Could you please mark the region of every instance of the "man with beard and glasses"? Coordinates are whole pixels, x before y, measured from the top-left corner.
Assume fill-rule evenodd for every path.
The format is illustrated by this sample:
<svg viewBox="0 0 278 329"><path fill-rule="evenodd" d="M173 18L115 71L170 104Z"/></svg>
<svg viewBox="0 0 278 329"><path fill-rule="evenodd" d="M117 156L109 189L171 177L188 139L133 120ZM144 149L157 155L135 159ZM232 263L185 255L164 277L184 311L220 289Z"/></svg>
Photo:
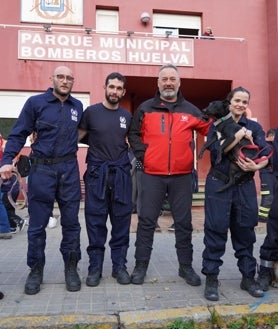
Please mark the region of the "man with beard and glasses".
<svg viewBox="0 0 278 329"><path fill-rule="evenodd" d="M143 284L151 256L155 227L166 195L169 203L175 226L176 249L179 266L179 274L189 285L196 286L201 285L201 280L192 267L193 256L191 211L192 201L192 173L194 161L194 145L193 130L197 131L203 135L207 134L210 124L199 109L185 99L180 91L180 78L177 68L171 64L166 64L160 68L158 76L158 90L154 98L148 100L141 104L135 113L129 135L129 141L135 156L141 163L142 172L138 178L138 198L139 202L137 235L135 245L135 254L136 264L130 280L134 284Z"/></svg>
<svg viewBox="0 0 278 329"><path fill-rule="evenodd" d="M111 249L112 269L112 275L119 284L130 284L130 277L126 268L127 259L126 258L129 245L129 235L132 207L132 184L130 171L131 167L128 152L127 137L132 119L132 115L119 104L125 93L125 77L115 71L106 77L104 88L105 92L105 99L101 102L88 107L84 112L79 127L79 134L80 140L85 138L89 146L86 159L87 169L84 175L85 189L85 214L86 226L89 243L87 250L89 257L89 266L86 284L93 287L99 285L102 274L106 240L108 231L106 224L109 215L111 226L111 237L109 244Z"/></svg>
<svg viewBox="0 0 278 329"><path fill-rule="evenodd" d="M77 270L77 264L81 257L80 244L80 225L78 217L81 195L79 169L77 160L78 140L78 127L83 111L82 103L70 95L74 81L73 71L65 66L58 66L50 78L53 86L44 93L30 97L26 102L8 138L4 152L0 172L3 179L10 179L14 169L13 160L21 150L30 134L36 131L36 140L32 144L30 157L31 167L28 179L28 207L29 217L27 263L31 270L27 278L25 286L25 293L31 295L38 293L43 279L43 272L45 264L46 228L53 209L55 198L58 204L61 216L62 238L60 249L65 265L65 272L66 290L71 291L78 291L81 287L81 282Z"/></svg>

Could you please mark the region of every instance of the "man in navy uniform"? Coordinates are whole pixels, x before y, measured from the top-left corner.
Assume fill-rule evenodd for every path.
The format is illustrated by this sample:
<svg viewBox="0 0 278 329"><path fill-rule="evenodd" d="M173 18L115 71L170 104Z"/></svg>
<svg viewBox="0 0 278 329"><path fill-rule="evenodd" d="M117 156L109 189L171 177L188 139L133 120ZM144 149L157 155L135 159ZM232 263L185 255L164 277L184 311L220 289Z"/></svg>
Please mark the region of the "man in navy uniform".
<svg viewBox="0 0 278 329"><path fill-rule="evenodd" d="M25 293L31 295L38 293L43 279L43 272L45 263L46 229L56 198L61 214L62 238L60 249L65 265L65 275L66 287L68 291L80 291L81 283L77 270L77 264L81 257L80 244L80 227L78 216L81 195L79 171L76 154L78 147L78 126L83 110L82 103L70 95L74 81L73 73L68 67L60 66L55 69L50 79L53 84L53 88L49 88L45 93L30 97L26 102L8 138L3 156L0 172L3 179L11 178L14 167L12 161L22 148L28 136L35 131L37 138L31 146L32 150L30 157L31 168L28 180L28 209L30 217L28 231L28 242L27 263L31 270L27 278L25 286Z"/></svg>

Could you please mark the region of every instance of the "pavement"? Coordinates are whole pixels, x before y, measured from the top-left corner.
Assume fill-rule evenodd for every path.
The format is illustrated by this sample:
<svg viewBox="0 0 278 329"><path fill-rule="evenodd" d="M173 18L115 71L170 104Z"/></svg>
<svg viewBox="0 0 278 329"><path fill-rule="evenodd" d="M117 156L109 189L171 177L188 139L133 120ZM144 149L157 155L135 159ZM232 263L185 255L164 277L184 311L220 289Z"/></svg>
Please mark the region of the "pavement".
<svg viewBox="0 0 278 329"><path fill-rule="evenodd" d="M74 324L79 324L79 328L84 328L90 324L90 328L107 329L144 329L164 328L176 319L181 318L185 321L191 319L202 322L210 321L212 310L217 312L221 316L239 316L249 314L272 314L278 311L278 289L270 288L263 298L253 298L247 292L240 289L241 276L238 270L230 240L228 241L219 278L221 284L219 288L220 298L219 302L209 302L203 297L205 277L201 273L201 269L203 245L203 209L192 209L193 221L194 269L201 275L202 285L198 287L189 286L183 279L178 276L178 265L175 249L175 237L173 232L169 232L168 228L172 223L171 213L164 212L158 221L161 228L155 235L152 256L144 285L120 285L111 276L111 264L109 247L107 247L105 256L102 281L98 287L87 287L85 283L88 265L88 257L86 252L87 240L83 210L81 206L80 213L82 258L78 265L80 276L82 280L81 290L77 292L69 292L65 290L64 275L64 265L59 249L61 237L61 226L47 230L46 263L44 273L44 281L38 294L30 296L24 294L24 286L29 270L26 264L27 236L27 225L22 232L15 234L11 240L0 240L0 289L4 294L4 298L0 302L0 329L23 328L74 328ZM134 267L134 244L136 236L137 216L133 214L130 237L130 246L128 254L128 270L131 274ZM259 223L257 230L257 240L253 254L259 259L259 248L265 238L265 224ZM27 208L16 212L22 217L28 218ZM54 216L58 217L59 211L55 207Z"/></svg>

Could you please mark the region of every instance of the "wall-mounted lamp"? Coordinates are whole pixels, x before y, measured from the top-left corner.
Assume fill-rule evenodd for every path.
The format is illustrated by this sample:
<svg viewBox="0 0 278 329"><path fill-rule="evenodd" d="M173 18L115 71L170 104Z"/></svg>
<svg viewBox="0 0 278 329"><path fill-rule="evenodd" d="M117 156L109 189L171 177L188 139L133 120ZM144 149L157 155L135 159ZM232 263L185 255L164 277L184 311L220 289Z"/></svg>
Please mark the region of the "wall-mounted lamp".
<svg viewBox="0 0 278 329"><path fill-rule="evenodd" d="M144 11L141 15L141 19L140 17L142 23L145 25L147 25L150 21L151 18L149 13L145 12Z"/></svg>
<svg viewBox="0 0 278 329"><path fill-rule="evenodd" d="M130 37L133 33L134 35L134 31L127 31L127 36L129 36Z"/></svg>
<svg viewBox="0 0 278 329"><path fill-rule="evenodd" d="M165 34L167 38L172 35L173 31L166 30L165 33Z"/></svg>
<svg viewBox="0 0 278 329"><path fill-rule="evenodd" d="M85 27L85 30L86 34L91 34L92 32L92 28L88 27Z"/></svg>
<svg viewBox="0 0 278 329"><path fill-rule="evenodd" d="M51 24L47 23L48 24L44 24L43 27L46 33L47 32L51 32Z"/></svg>

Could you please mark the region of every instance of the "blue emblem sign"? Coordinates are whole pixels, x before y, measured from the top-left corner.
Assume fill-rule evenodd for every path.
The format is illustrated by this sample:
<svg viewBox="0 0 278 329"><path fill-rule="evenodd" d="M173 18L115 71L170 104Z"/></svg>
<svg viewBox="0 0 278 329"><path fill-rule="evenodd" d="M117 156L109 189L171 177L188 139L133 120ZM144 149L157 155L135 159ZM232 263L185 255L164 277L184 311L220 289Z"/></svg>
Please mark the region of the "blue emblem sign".
<svg viewBox="0 0 278 329"><path fill-rule="evenodd" d="M40 1L40 8L43 12L44 11L63 12L65 8L64 0L44 0Z"/></svg>

